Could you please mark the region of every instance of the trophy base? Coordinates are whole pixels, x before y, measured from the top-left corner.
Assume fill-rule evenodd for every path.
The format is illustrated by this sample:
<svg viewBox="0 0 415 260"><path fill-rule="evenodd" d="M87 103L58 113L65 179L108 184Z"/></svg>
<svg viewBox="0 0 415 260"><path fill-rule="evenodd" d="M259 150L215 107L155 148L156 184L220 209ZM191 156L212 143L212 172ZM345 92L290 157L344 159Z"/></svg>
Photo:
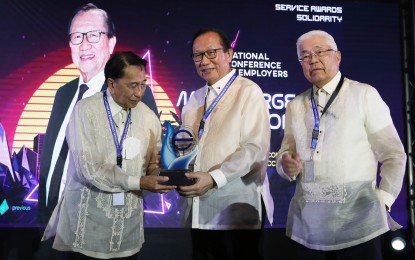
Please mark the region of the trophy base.
<svg viewBox="0 0 415 260"><path fill-rule="evenodd" d="M164 185L184 186L189 186L195 184L195 183L194 179L190 179L185 176L185 173L190 172L190 171L186 169L184 170L171 170L161 169L159 175L162 176L166 176L170 178L167 182L160 183Z"/></svg>

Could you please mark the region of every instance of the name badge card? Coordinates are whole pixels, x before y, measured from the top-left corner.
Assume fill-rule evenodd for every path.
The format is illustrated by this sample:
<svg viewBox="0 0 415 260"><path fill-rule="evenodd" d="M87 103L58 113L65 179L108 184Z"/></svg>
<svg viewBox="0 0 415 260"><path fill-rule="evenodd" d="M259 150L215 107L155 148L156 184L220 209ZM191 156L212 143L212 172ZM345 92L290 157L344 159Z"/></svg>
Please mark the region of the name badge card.
<svg viewBox="0 0 415 260"><path fill-rule="evenodd" d="M313 182L315 181L314 166L314 161L312 160L308 160L304 162L304 175L305 173L304 180L306 182Z"/></svg>
<svg viewBox="0 0 415 260"><path fill-rule="evenodd" d="M121 193L113 193L113 206L123 206L124 204L124 192L119 192Z"/></svg>

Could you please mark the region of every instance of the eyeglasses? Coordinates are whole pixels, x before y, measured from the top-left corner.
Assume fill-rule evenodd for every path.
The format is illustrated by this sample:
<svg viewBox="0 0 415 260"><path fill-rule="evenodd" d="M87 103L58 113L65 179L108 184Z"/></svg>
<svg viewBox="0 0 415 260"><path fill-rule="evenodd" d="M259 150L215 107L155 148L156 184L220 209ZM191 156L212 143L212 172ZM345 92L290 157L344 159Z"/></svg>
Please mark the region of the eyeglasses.
<svg viewBox="0 0 415 260"><path fill-rule="evenodd" d="M223 48L217 48L217 49L213 49L205 51L206 52L194 53L193 52L192 57L194 61L194 62L198 62L202 60L203 58L203 56L205 56L209 59L213 59L216 58L218 50L223 50Z"/></svg>
<svg viewBox="0 0 415 260"><path fill-rule="evenodd" d="M82 43L85 35L87 40L90 43L97 43L101 40L100 39L101 34L107 34L106 32L102 32L97 30L95 31L91 31L84 33L77 32L69 34L69 38L70 42L74 45L78 45Z"/></svg>
<svg viewBox="0 0 415 260"><path fill-rule="evenodd" d="M308 62L312 60L312 56L315 55L318 57L323 57L327 55L327 52L332 51L337 52L336 50L332 49L321 49L319 50L313 51L309 53L305 53L301 56L298 58L299 62Z"/></svg>

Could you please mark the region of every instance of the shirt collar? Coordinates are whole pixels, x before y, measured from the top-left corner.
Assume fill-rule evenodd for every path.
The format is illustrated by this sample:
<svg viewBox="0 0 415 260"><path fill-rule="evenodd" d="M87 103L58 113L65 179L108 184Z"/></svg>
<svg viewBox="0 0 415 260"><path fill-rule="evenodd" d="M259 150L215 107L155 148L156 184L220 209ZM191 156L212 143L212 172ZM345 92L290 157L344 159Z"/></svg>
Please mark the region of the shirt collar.
<svg viewBox="0 0 415 260"><path fill-rule="evenodd" d="M86 93L90 92L93 94L97 92L100 92L105 81L105 76L104 71L101 71L89 81L90 82L85 83L81 73L80 78L78 85L78 87L82 84L87 84L88 86L88 90Z"/></svg>
<svg viewBox="0 0 415 260"><path fill-rule="evenodd" d="M115 102L108 88L107 89L106 91L108 99L108 103L110 107L111 113L113 117L119 113L123 108Z"/></svg>
<svg viewBox="0 0 415 260"><path fill-rule="evenodd" d="M325 85L320 89L322 89L328 93L329 95L333 95L332 94L336 88L338 83L339 83L341 77L341 73L342 72L338 71L331 81L330 81ZM314 85L313 84L313 90L315 94L319 89Z"/></svg>
<svg viewBox="0 0 415 260"><path fill-rule="evenodd" d="M236 70L234 69L231 70L231 71L218 81L214 84L211 86L210 87L207 83L206 86L207 86L206 91L206 95L209 88L212 93L212 91L216 94L214 95L219 95L221 91L222 91L226 84L230 79L232 77Z"/></svg>

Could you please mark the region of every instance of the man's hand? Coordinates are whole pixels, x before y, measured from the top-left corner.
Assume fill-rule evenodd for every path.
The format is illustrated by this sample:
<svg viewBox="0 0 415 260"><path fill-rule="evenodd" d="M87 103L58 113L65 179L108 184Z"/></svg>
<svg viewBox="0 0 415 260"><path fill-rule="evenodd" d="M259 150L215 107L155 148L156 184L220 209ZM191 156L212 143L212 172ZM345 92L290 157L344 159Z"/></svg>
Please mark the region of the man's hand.
<svg viewBox="0 0 415 260"><path fill-rule="evenodd" d="M166 193L172 190L177 188L177 186L166 185L160 184L167 181L170 179L166 176L161 176L149 175L147 176L142 176L140 180L140 188L143 189L158 193Z"/></svg>
<svg viewBox="0 0 415 260"><path fill-rule="evenodd" d="M151 156L147 169L146 175L158 175L159 173L159 171L162 166L161 165L161 161L160 152L158 149L151 154Z"/></svg>
<svg viewBox="0 0 415 260"><path fill-rule="evenodd" d="M281 164L284 171L288 176L292 177L296 177L302 170L302 162L299 155L296 153L287 153L283 155L282 158Z"/></svg>
<svg viewBox="0 0 415 260"><path fill-rule="evenodd" d="M147 175L149 175L158 176L160 172L160 168L156 167L148 167L147 170Z"/></svg>
<svg viewBox="0 0 415 260"><path fill-rule="evenodd" d="M150 163L149 161L149 166L161 168L162 167L161 162L160 150L156 151L154 151L151 156Z"/></svg>
<svg viewBox="0 0 415 260"><path fill-rule="evenodd" d="M196 179L196 183L194 185L188 186L180 186L178 191L180 195L184 196L185 197L191 197L200 196L204 194L214 187L214 181L211 175L207 172L195 172L191 173L186 173L187 178Z"/></svg>

